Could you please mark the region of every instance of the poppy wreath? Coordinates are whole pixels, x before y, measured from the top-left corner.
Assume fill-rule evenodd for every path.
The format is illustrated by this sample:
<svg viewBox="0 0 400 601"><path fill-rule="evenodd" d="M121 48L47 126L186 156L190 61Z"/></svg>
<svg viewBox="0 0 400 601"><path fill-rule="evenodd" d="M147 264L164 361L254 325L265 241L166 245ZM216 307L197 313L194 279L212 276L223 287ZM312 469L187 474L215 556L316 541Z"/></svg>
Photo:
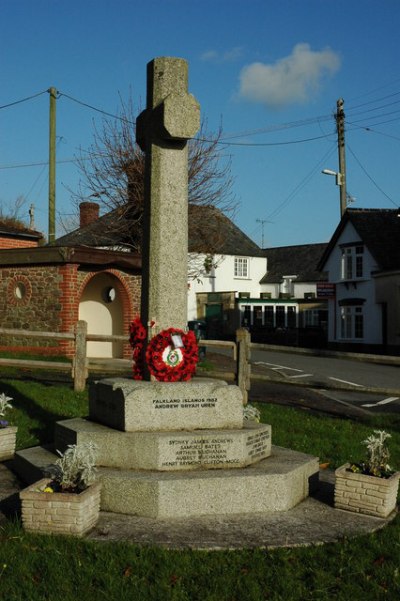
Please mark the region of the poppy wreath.
<svg viewBox="0 0 400 601"><path fill-rule="evenodd" d="M133 350L133 378L136 380L143 380L144 354L144 343L146 339L146 330L141 322L139 316L132 321L130 328L130 344Z"/></svg>
<svg viewBox="0 0 400 601"><path fill-rule="evenodd" d="M170 328L162 331L151 339L147 347L146 354L146 360L150 373L159 381L169 382L184 381L190 380L195 371L198 358L198 349L196 337L193 331L184 332L182 329ZM181 338L183 346L177 347L173 346L172 337L176 335Z"/></svg>

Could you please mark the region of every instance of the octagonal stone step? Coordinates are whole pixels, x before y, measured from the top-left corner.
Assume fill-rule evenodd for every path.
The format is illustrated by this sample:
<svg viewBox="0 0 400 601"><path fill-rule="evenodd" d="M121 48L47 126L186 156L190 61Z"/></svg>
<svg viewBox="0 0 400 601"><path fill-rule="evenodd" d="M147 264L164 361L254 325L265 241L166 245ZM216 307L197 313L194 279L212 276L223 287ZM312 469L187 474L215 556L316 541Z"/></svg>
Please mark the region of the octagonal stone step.
<svg viewBox="0 0 400 601"><path fill-rule="evenodd" d="M83 419L76 418L55 423L55 448L62 452L71 444L79 444L91 441L97 444L97 465L102 466L141 470L159 470L164 471L233 468L246 466L269 456L271 452L271 426L243 420L243 429L229 430L225 429L149 432L123 432Z"/></svg>
<svg viewBox="0 0 400 601"><path fill-rule="evenodd" d="M270 457L245 468L225 470L207 470L176 472L165 472L126 470L111 468L99 468L99 478L102 483L101 510L105 511L157 518L191 517L206 515L222 515L247 514L289 510L307 497L311 488L317 486L319 469L318 458L273 445ZM32 473L36 474L54 460L54 454L41 447L16 452L15 469L27 481Z"/></svg>

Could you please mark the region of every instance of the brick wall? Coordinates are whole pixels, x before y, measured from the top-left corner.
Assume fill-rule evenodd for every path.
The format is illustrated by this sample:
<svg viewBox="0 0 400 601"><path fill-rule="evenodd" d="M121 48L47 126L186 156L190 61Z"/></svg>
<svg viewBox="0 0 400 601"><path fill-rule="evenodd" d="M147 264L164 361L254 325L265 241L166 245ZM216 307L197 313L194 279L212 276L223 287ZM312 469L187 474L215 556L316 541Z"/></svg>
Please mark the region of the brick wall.
<svg viewBox="0 0 400 601"><path fill-rule="evenodd" d="M0 249L15 248L25 248L38 247L38 243L37 240L31 240L21 239L10 237L4 237L0 236Z"/></svg>

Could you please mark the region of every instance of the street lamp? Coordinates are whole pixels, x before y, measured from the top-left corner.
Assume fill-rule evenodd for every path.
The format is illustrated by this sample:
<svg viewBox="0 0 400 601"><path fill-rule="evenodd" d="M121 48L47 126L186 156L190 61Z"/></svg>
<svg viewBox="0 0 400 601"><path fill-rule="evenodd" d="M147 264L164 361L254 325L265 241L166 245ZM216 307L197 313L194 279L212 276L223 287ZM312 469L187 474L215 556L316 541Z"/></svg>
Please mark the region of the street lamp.
<svg viewBox="0 0 400 601"><path fill-rule="evenodd" d="M343 174L339 172L334 171L329 169L324 169L323 168L322 173L328 175L335 176L336 180L336 185L340 185L339 186L343 185L344 181Z"/></svg>

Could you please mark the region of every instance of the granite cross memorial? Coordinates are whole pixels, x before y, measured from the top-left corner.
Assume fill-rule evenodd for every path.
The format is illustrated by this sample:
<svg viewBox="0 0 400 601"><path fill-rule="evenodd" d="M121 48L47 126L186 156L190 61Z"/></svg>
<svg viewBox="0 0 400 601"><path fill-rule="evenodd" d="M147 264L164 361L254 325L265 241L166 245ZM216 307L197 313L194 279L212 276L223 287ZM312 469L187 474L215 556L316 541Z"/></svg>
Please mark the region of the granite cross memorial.
<svg viewBox="0 0 400 601"><path fill-rule="evenodd" d="M54 448L63 451L68 445L89 441L95 442L99 448L98 463L102 487L101 510L153 518L190 518L200 516L246 514L289 510L308 495L310 480L318 474L318 458L271 446L271 425L243 420L243 396L239 387L220 380L195 378L189 382L136 381L123 378L110 378L94 383L89 392L89 419L76 418L57 423ZM184 329L187 323L187 224L188 220L187 183L188 171L187 140L194 135L199 125L199 105L187 92L187 63L180 58L157 58L148 64L148 106L137 121L137 139L145 150L147 186L142 318L145 324L154 319L157 328L149 328L151 336L168 327ZM53 452L38 448L17 452L20 466L30 465L35 468L52 463Z"/></svg>
<svg viewBox="0 0 400 601"><path fill-rule="evenodd" d="M188 64L181 58L159 57L147 64L147 107L138 117L136 127L138 144L146 154L145 175L145 202L144 211L142 292L141 317L144 325L154 322L151 336L169 327L185 329L187 325L187 264L188 242L188 155L187 140L194 136L200 125L200 107L194 97L188 93Z"/></svg>

